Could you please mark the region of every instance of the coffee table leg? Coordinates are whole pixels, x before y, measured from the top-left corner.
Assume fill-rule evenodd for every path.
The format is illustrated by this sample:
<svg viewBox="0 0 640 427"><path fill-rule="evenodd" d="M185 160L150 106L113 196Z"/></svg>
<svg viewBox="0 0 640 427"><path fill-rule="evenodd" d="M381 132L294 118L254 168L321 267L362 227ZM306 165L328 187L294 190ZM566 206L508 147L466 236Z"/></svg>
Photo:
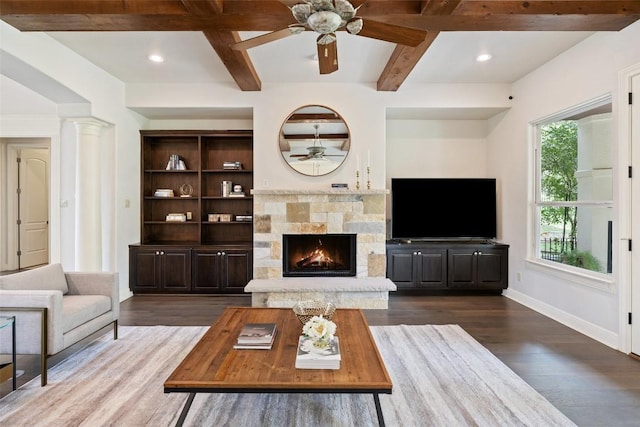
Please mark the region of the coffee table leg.
<svg viewBox="0 0 640 427"><path fill-rule="evenodd" d="M375 392L373 395L377 414L380 427L385 427L385 424L383 415L379 399L379 395Z"/></svg>
<svg viewBox="0 0 640 427"><path fill-rule="evenodd" d="M176 424L176 427L181 427L183 424L185 420L190 408L195 396L195 393L190 393L188 398L183 408L179 418Z"/></svg>

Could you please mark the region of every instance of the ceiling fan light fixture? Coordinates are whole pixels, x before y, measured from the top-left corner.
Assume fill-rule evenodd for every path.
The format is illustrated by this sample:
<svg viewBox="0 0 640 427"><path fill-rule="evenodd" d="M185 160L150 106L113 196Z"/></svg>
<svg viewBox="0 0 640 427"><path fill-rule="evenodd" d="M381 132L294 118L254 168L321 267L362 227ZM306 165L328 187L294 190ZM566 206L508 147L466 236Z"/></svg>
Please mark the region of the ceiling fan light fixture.
<svg viewBox="0 0 640 427"><path fill-rule="evenodd" d="M305 31L305 26L300 24L292 24L287 27L292 35L296 35L301 33Z"/></svg>
<svg viewBox="0 0 640 427"><path fill-rule="evenodd" d="M342 23L342 20L339 15L334 12L328 11L321 11L311 14L308 19L307 23L311 29L321 34L327 34L335 32L339 28Z"/></svg>
<svg viewBox="0 0 640 427"><path fill-rule="evenodd" d="M346 25L346 29L350 34L354 34L354 35L359 33L363 27L363 22L362 18L353 18L348 21Z"/></svg>
<svg viewBox="0 0 640 427"><path fill-rule="evenodd" d="M328 34L321 34L317 39L317 44L322 45L327 45L332 43L336 41L337 37L335 33L332 33Z"/></svg>

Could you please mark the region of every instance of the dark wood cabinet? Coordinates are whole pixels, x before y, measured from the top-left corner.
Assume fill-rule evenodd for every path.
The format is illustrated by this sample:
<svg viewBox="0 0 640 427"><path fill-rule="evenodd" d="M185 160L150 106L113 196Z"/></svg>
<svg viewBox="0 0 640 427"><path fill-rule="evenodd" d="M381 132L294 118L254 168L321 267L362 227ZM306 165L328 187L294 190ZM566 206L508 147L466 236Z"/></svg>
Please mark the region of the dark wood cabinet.
<svg viewBox="0 0 640 427"><path fill-rule="evenodd" d="M130 246L130 286L133 292L192 293L241 292L252 276L253 218L253 199L250 192L253 187L253 131L188 131L141 131L141 242ZM240 186L245 196L237 197L223 193L223 182L229 182L231 187ZM183 219L170 220L170 214L176 214ZM155 252L161 252L165 258Z"/></svg>
<svg viewBox="0 0 640 427"><path fill-rule="evenodd" d="M248 282L252 277L253 262L252 261L252 248L228 248L220 249L209 248L205 249L193 249L193 291L200 293L241 293Z"/></svg>
<svg viewBox="0 0 640 427"><path fill-rule="evenodd" d="M440 290L479 290L491 291L506 289L508 285L508 245L493 243L481 243L427 242L405 243L387 242L387 277L397 285L399 290L405 289Z"/></svg>
<svg viewBox="0 0 640 427"><path fill-rule="evenodd" d="M448 274L448 283L451 288L480 289L503 289L507 287L507 276L508 262L507 249L502 247L494 247L483 245L484 246L462 247L457 247L449 249L448 254L448 261L449 265Z"/></svg>
<svg viewBox="0 0 640 427"><path fill-rule="evenodd" d="M409 248L398 248L387 252L387 277L391 279L399 288L414 288L419 287L430 288L440 288L446 286L447 277L446 272L447 256L446 249L423 246L418 246Z"/></svg>
<svg viewBox="0 0 640 427"><path fill-rule="evenodd" d="M191 257L189 249L171 248L163 246L153 247L130 247L130 283L134 284L133 292L146 293L181 293L188 292L191 287Z"/></svg>

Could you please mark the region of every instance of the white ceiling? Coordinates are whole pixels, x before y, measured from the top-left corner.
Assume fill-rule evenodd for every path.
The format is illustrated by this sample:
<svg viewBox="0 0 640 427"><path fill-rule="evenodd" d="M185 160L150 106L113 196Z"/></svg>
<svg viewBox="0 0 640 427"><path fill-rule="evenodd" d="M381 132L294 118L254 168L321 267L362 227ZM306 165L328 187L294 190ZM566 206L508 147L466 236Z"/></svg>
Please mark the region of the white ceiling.
<svg viewBox="0 0 640 427"><path fill-rule="evenodd" d="M209 83L236 84L202 33L196 32L53 32L49 35L125 83ZM592 34L591 32L441 32L405 81L404 85L438 83L512 83ZM329 75L320 75L313 57L316 52L315 33L306 32L247 50L263 85L289 83L354 83L375 84L396 45L342 32L338 33L338 48L339 70ZM180 118L193 117L202 111L173 111L165 109L161 111L138 111L150 118ZM391 111L391 115L397 118L422 118L444 113L425 109L409 109L412 111ZM479 110L471 112L448 112L463 118L488 118L497 111ZM152 63L146 57L151 53L159 53L165 57L165 63ZM491 61L483 63L476 62L475 57L481 53L490 53L493 57ZM244 39L265 33L256 32L242 32L240 36ZM217 114L231 114L218 109Z"/></svg>

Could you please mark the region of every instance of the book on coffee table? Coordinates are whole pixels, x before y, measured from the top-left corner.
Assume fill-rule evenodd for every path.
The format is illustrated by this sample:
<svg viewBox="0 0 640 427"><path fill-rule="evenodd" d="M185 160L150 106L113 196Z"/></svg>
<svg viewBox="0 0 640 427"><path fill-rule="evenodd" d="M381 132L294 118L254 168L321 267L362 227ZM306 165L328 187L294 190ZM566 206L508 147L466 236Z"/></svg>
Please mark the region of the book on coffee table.
<svg viewBox="0 0 640 427"><path fill-rule="evenodd" d="M277 330L276 323L247 323L242 329L233 348L240 349L271 349L274 341Z"/></svg>
<svg viewBox="0 0 640 427"><path fill-rule="evenodd" d="M326 347L322 348L315 347L312 339L304 336L300 336L296 356L295 367L299 369L340 369L340 365L341 357L338 337L335 335Z"/></svg>

